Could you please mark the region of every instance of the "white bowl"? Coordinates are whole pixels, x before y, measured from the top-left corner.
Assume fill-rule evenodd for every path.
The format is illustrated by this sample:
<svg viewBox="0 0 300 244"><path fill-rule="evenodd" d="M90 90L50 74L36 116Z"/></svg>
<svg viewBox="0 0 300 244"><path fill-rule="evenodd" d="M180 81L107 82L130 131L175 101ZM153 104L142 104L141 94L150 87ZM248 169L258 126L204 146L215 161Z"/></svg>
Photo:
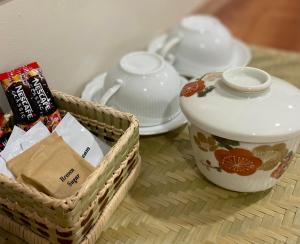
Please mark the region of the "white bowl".
<svg viewBox="0 0 300 244"><path fill-rule="evenodd" d="M139 133L141 136L152 135L156 135L168 132L178 128L183 125L187 123L187 120L181 111L175 118L171 120L161 124L153 126L140 126L139 129ZM104 82L105 78L107 75L107 73L102 73L86 84L85 88L82 92L81 97L82 98L86 100L91 101L98 103L100 101L103 96L105 92L103 90ZM182 84L186 84L187 83L187 79L183 77L179 77L181 78L181 82Z"/></svg>
<svg viewBox="0 0 300 244"><path fill-rule="evenodd" d="M124 56L116 66L109 71L105 79L103 91L106 91L100 102L126 112L134 114L138 117L141 126L153 126L161 124L171 120L177 116L180 112L178 95L180 91L182 80L176 70L160 56L156 54L147 52L133 52Z"/></svg>
<svg viewBox="0 0 300 244"><path fill-rule="evenodd" d="M222 71L233 66L236 56L240 49L236 41L232 36L229 30L215 17L206 15L198 15L194 16L190 16L185 18L174 28L169 33L167 39L160 51L161 55L173 63L175 68L182 74L188 74L192 77L208 72L217 71Z"/></svg>

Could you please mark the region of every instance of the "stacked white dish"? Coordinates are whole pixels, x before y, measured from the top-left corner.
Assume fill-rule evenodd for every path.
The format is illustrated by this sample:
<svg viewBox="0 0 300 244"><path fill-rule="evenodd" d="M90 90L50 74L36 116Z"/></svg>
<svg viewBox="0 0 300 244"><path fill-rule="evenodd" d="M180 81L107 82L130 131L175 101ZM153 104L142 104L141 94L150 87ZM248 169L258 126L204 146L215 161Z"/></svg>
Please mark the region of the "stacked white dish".
<svg viewBox="0 0 300 244"><path fill-rule="evenodd" d="M109 71L98 76L93 80L87 84L82 94L82 98L107 105L118 109L122 111L129 112L137 116L140 122L140 135L150 135L163 133L175 129L188 122L179 107L179 94L182 86L188 81L181 76L193 77L214 71L222 71L230 67L241 66L247 65L251 57L249 49L241 42L234 38L223 24L212 16L199 15L184 18L180 23L167 34L157 38L150 43L147 52L138 52L130 53L121 58L119 62Z"/></svg>

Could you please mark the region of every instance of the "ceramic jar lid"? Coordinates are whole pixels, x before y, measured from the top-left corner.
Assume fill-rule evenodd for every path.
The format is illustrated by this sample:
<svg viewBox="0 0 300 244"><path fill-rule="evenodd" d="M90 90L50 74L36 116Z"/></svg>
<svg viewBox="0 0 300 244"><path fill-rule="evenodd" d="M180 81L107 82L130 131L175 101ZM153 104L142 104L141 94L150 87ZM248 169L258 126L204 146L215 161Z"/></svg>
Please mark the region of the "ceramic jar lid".
<svg viewBox="0 0 300 244"><path fill-rule="evenodd" d="M276 142L300 136L300 90L294 86L278 78L271 76L263 70L249 67L238 67L226 71L222 73L210 73L199 79L195 79L183 87L180 96L181 109L190 122L201 129L218 136L234 140L257 143Z"/></svg>

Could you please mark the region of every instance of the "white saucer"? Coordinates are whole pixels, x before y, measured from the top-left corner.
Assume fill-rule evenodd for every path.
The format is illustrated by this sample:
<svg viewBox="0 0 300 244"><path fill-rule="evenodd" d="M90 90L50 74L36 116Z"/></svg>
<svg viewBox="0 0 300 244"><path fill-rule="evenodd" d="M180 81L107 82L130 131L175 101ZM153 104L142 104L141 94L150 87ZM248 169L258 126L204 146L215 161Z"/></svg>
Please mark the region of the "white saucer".
<svg viewBox="0 0 300 244"><path fill-rule="evenodd" d="M159 125L148 127L140 127L140 135L145 135L143 136L150 135L156 135L168 132L178 128L183 125L187 123L187 119L186 118L180 110L180 113L173 119L165 123Z"/></svg>
<svg viewBox="0 0 300 244"><path fill-rule="evenodd" d="M231 63L227 66L229 67L242 66L247 66L251 60L252 56L251 52L247 45L241 41L237 39L234 39L234 43L236 50L236 52ZM165 42L167 38L167 34L164 34L152 40L148 47L148 51L157 53L156 52L163 47L163 45ZM205 75L203 74L208 72L199 73L199 70L191 71L178 70L179 73L184 76L190 77L194 77L195 76L191 74L200 73L197 75ZM213 70L214 71L224 71L222 70ZM210 73L212 70L209 71Z"/></svg>
<svg viewBox="0 0 300 244"><path fill-rule="evenodd" d="M180 112L180 113L173 119L165 123L159 125L146 127L140 127L140 135L155 135L165 133L169 131L173 130L187 123L187 120L181 111ZM107 74L108 73L103 73L96 77L86 85L81 95L81 98L91 101L96 102L98 102L102 96L103 92L102 88L103 88L105 78ZM186 83L187 81L184 77L181 77Z"/></svg>

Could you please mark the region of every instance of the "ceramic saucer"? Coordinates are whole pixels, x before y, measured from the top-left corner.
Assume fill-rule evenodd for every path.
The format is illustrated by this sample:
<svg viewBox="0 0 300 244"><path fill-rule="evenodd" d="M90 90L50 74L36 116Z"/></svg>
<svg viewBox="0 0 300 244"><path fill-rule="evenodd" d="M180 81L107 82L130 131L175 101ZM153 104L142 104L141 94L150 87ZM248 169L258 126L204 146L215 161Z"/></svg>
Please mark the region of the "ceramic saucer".
<svg viewBox="0 0 300 244"><path fill-rule="evenodd" d="M181 111L180 112L180 113L173 119L165 123L158 125L154 126L140 127L140 135L155 135L165 133L169 131L173 130L187 123L187 120ZM106 77L107 73L103 73L96 77L86 85L82 93L81 98L91 101L96 102L98 102L101 98L104 92L103 89L105 77ZM184 78L182 77L180 78L184 81L181 83L185 83L188 81Z"/></svg>
<svg viewBox="0 0 300 244"><path fill-rule="evenodd" d="M236 50L235 54L232 61L231 60L230 66L247 66L250 61L252 56L249 47L241 41L237 39L234 39L235 50ZM149 44L148 49L149 52L155 52L155 53L162 48L167 38L167 33L156 38ZM190 71L188 71L178 70L178 71L181 75L189 77L194 77L192 76ZM198 72L198 70L196 71L192 71L193 73ZM201 75L203 74L198 74Z"/></svg>

